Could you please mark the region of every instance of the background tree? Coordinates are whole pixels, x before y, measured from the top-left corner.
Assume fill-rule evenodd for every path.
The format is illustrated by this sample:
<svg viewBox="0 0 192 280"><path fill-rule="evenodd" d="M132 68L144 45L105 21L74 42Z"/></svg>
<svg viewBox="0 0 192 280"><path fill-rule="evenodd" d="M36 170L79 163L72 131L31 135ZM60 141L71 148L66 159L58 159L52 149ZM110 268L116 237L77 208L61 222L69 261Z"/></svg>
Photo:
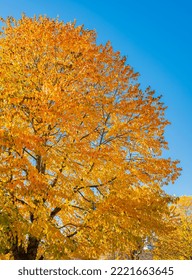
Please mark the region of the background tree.
<svg viewBox="0 0 192 280"><path fill-rule="evenodd" d="M182 196L175 205L171 206L175 208L174 211L177 216L177 222L174 226L174 230L168 232L167 236L160 236L157 240L155 244L154 254L154 258L159 259L188 260L192 259L192 196Z"/></svg>
<svg viewBox="0 0 192 280"><path fill-rule="evenodd" d="M162 157L162 150L168 146L164 138L164 130L168 122L164 117L165 108L160 99L148 88L142 92L137 81L137 75L118 52L114 52L109 42L105 45L96 45L96 33L71 23L64 23L41 16L32 18L24 16L18 21L10 17L4 20L0 40L0 183L1 226L4 232L9 231L9 235L4 234L2 239L4 252L14 259L50 259L97 258L100 254L97 249L96 235L90 234L89 244L83 249L82 241L92 229L104 228L99 231L113 230L109 238L113 240L113 232L122 232L109 244L114 244L118 236L119 244L121 235L125 240L124 252L130 247L152 230L157 230L157 218L161 219L162 215L166 215L166 204L172 199L161 191L161 186L175 180L180 173L176 162ZM136 221L142 218L142 227L147 220L146 229L140 235L140 222L136 226L132 220L130 225L131 216ZM101 255L107 247L108 240L103 239L104 246ZM118 223L118 217L122 214L121 224ZM154 214L151 225L148 219ZM143 211L147 210L145 218ZM111 211L114 205L115 212ZM106 223L109 217L110 224Z"/></svg>

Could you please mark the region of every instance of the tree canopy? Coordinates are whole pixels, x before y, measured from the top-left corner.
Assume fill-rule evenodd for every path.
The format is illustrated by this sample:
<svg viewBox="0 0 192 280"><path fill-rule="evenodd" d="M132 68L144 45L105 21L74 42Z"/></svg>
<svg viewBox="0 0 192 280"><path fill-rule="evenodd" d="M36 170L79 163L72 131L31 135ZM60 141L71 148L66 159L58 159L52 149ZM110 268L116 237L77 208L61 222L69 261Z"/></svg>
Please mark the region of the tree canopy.
<svg viewBox="0 0 192 280"><path fill-rule="evenodd" d="M120 53L114 51L110 43L101 46L96 43L96 33L74 23L65 23L42 16L30 18L24 15L18 20L11 17L4 19L0 39L0 226L1 258L20 259L96 259L109 256L113 258L134 258L136 253L142 248L146 238L154 234L166 233L171 230L170 220L171 214L169 204L174 202L174 198L164 192L161 186L175 181L179 174L178 162L162 157L162 152L168 145L164 138L164 130L169 123L164 116L166 108L160 99L150 87L143 91L137 81L138 76Z"/></svg>

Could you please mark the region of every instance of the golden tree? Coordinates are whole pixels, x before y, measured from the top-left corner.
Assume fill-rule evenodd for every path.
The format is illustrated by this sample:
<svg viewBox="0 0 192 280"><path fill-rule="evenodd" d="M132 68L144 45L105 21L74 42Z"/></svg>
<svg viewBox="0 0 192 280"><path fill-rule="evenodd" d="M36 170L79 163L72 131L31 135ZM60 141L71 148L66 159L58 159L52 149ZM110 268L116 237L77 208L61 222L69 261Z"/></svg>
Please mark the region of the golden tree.
<svg viewBox="0 0 192 280"><path fill-rule="evenodd" d="M130 254L138 242L142 243L143 238L152 231L159 230L164 224L163 216L168 215L167 205L172 199L161 190L161 186L175 180L180 173L176 162L162 157L162 150L167 147L164 137L164 130L168 122L164 116L165 108L160 99L148 88L142 92L137 81L137 75L118 52L114 52L109 42L105 45L96 45L96 33L71 23L64 23L41 16L32 18L23 15L19 21L11 17L4 20L0 40L0 194L1 250L2 258L25 259L51 259L98 258L107 250L111 251L112 244L119 244L122 237L122 252ZM98 239L101 233L110 231L109 240L104 233L101 249L98 252Z"/></svg>

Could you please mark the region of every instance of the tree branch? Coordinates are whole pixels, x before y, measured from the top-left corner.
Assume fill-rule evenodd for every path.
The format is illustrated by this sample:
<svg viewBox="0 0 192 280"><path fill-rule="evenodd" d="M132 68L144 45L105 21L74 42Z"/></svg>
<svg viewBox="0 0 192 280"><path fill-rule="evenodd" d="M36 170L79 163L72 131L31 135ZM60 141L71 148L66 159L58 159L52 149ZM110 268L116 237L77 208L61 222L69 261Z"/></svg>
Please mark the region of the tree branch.
<svg viewBox="0 0 192 280"><path fill-rule="evenodd" d="M62 208L60 207L56 207L51 211L50 216L52 218L53 218L60 212Z"/></svg>

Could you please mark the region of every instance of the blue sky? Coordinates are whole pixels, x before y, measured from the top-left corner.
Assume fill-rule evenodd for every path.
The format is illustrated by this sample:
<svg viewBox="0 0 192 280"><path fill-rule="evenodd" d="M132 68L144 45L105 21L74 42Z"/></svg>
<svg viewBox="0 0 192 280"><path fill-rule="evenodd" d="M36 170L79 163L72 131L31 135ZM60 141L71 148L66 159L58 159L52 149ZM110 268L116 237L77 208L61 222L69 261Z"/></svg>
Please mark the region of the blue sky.
<svg viewBox="0 0 192 280"><path fill-rule="evenodd" d="M122 55L128 56L128 62L136 71L140 73L140 79L141 87L143 88L149 85L156 90L157 95L163 95L163 101L168 108L165 115L172 124L166 130L166 139L169 144L169 150L164 153L165 157L170 157L181 161L180 165L183 169L181 176L174 185L170 185L164 189L167 193L179 195L192 195L192 98L192 0L163 0L159 1L149 0L117 0L119 1L101 0L93 1L87 0L0 0L0 16L5 17L9 15L19 18L24 11L27 16L43 14L54 18L57 16L65 22L76 19L77 25L84 24L85 28L96 30L98 43L105 43L110 40L115 50L119 50Z"/></svg>

